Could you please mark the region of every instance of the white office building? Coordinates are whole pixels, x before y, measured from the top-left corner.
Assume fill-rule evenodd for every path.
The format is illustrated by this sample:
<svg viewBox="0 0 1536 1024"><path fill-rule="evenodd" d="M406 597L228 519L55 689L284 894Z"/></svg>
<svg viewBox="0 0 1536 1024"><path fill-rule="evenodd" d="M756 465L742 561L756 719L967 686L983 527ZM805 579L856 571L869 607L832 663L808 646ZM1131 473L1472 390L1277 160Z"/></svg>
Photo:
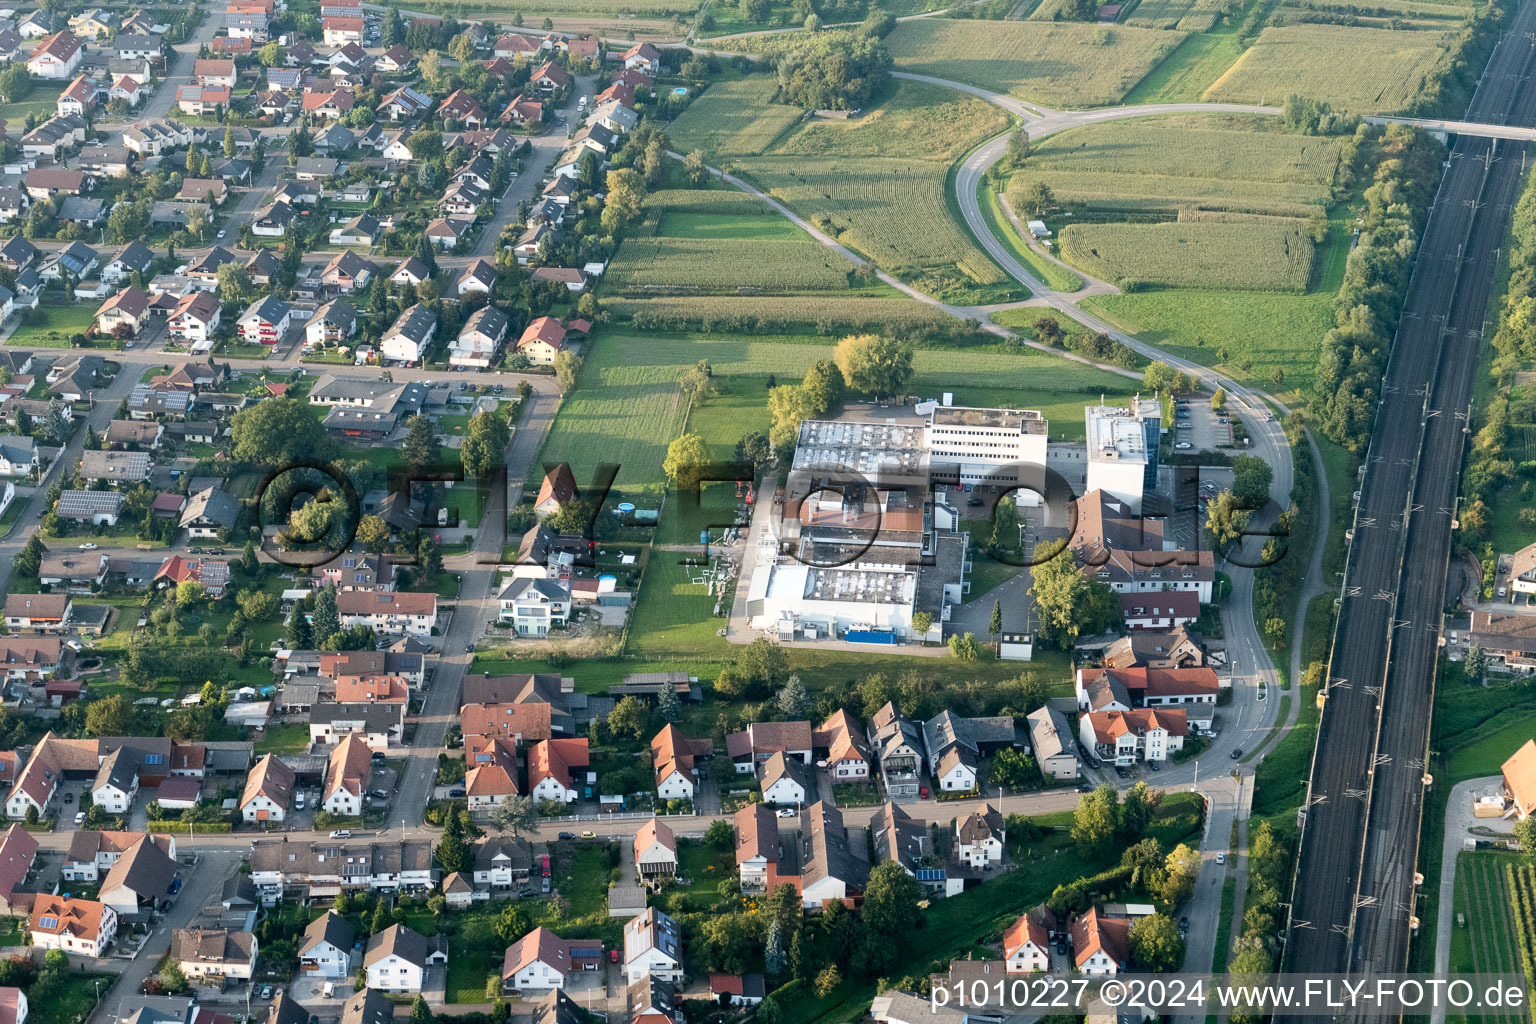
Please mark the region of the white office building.
<svg viewBox="0 0 1536 1024"><path fill-rule="evenodd" d="M1086 407L1087 491L1099 490L1123 503L1135 514L1140 514L1144 491L1156 488L1162 410L1159 401L1137 399L1127 407L1100 405Z"/></svg>

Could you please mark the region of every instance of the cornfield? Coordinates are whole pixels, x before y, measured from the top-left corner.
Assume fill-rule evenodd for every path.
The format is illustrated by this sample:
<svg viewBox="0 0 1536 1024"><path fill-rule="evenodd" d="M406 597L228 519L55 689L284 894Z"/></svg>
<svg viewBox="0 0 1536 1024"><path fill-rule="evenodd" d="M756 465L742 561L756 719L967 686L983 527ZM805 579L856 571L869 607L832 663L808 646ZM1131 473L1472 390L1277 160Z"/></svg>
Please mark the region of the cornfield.
<svg viewBox="0 0 1536 1024"><path fill-rule="evenodd" d="M604 300L604 309L618 319L642 329L767 334L798 331L810 327L827 338L858 331L887 331L895 333L946 328L955 322L936 308L905 298L797 296L791 297L715 296L686 297L658 296L641 299L613 298Z"/></svg>
<svg viewBox="0 0 1536 1024"><path fill-rule="evenodd" d="M1226 5L1218 0L1142 0L1124 21L1125 25L1158 29L1174 29L1190 32L1200 32L1207 31L1214 26L1220 13Z"/></svg>
<svg viewBox="0 0 1536 1024"><path fill-rule="evenodd" d="M1301 222L1285 218L1235 218L1227 219L1203 218L1191 221L1145 224L1075 224L1064 228L1060 235L1063 258L1095 276L1128 285L1219 288L1261 291L1304 291L1310 276L1314 255L1313 242L1303 233Z"/></svg>
<svg viewBox="0 0 1536 1024"><path fill-rule="evenodd" d="M1326 97L1335 109L1363 114L1395 111L1405 106L1417 93L1426 75L1444 54L1455 33L1449 31L1369 28L1308 24L1264 28L1256 42L1202 97L1210 101L1277 104L1304 82L1307 95Z"/></svg>
<svg viewBox="0 0 1536 1024"><path fill-rule="evenodd" d="M771 102L777 87L772 76L760 75L714 85L697 97L666 129L675 149L682 152L700 149L713 158L756 155L765 151L787 130L803 117L801 109Z"/></svg>
<svg viewBox="0 0 1536 1024"><path fill-rule="evenodd" d="M936 76L1061 107L1079 108L1116 103L1186 38L1180 33L1118 26L1108 27L1072 22L1011 22L929 19L899 23L884 41L900 70Z"/></svg>

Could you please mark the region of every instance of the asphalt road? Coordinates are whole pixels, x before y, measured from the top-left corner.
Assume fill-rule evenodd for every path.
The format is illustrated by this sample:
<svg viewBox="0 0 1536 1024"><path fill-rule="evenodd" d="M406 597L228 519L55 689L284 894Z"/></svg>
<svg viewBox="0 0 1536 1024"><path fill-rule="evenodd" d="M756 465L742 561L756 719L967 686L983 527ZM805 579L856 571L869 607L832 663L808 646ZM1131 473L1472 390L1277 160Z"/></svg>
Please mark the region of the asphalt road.
<svg viewBox="0 0 1536 1024"><path fill-rule="evenodd" d="M1414 879L1438 639L1467 411L1493 278L1522 169L1519 144L1462 136L1456 141L1419 249L1378 410L1347 568L1292 900L1285 968L1299 972L1404 970L1418 894ZM1525 4L1495 52L1473 101L1468 118L1495 123L1528 123L1531 95L1528 77L1536 50L1536 5Z"/></svg>

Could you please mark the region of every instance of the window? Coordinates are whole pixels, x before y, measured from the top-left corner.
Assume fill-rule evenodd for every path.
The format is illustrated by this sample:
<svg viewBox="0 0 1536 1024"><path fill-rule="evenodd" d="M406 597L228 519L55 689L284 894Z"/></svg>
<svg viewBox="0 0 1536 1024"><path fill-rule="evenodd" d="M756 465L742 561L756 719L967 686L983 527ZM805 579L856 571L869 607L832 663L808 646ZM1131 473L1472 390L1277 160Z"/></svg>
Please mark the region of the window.
<svg viewBox="0 0 1536 1024"><path fill-rule="evenodd" d="M56 929L58 926L58 918L54 916L45 916L40 919L39 924L41 928L48 929Z"/></svg>
<svg viewBox="0 0 1536 1024"><path fill-rule="evenodd" d="M145 765L160 765L164 764L164 755L158 754L147 754L145 757Z"/></svg>

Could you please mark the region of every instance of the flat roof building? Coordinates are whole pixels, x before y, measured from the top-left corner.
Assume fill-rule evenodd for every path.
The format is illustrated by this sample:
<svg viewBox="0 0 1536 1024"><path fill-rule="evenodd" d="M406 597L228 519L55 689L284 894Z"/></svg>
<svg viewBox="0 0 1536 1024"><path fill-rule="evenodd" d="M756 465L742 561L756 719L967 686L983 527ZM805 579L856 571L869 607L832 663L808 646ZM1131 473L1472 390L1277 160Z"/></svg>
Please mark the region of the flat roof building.
<svg viewBox="0 0 1536 1024"><path fill-rule="evenodd" d="M1087 491L1100 490L1126 504L1133 513L1140 514L1144 492L1156 489L1162 410L1160 402L1136 398L1126 407L1099 405L1086 407Z"/></svg>

